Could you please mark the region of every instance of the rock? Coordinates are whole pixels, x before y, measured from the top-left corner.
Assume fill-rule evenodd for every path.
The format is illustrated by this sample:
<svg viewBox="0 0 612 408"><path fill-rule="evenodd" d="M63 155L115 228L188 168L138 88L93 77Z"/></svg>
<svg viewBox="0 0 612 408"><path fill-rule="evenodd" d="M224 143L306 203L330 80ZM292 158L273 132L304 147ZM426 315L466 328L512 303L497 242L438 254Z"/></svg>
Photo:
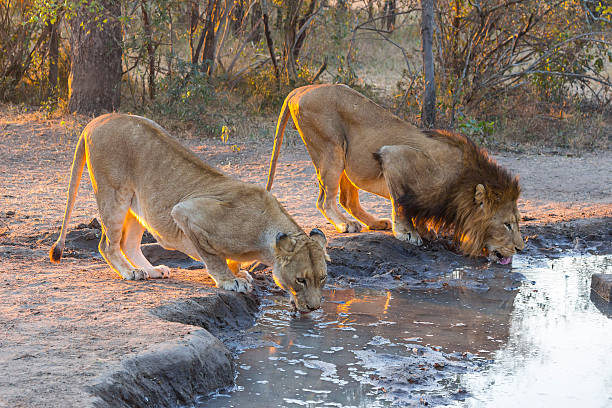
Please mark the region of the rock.
<svg viewBox="0 0 612 408"><path fill-rule="evenodd" d="M232 354L220 341L205 330L199 330L178 343L161 344L150 351L144 352L123 361L118 370L101 376L92 386L88 387L94 398L92 405L97 408L121 408L190 406L197 395L205 395L216 389L232 385L234 377Z"/></svg>
<svg viewBox="0 0 612 408"><path fill-rule="evenodd" d="M101 229L101 225L97 219L97 218L94 217L87 226L92 229L96 229L99 230Z"/></svg>
<svg viewBox="0 0 612 408"><path fill-rule="evenodd" d="M88 231L88 232L84 234L84 239L87 240L96 240L99 238L98 234L94 231Z"/></svg>
<svg viewBox="0 0 612 408"><path fill-rule="evenodd" d="M608 302L612 302L612 274L607 274L597 273L592 275L591 286L591 290L601 297L603 299Z"/></svg>

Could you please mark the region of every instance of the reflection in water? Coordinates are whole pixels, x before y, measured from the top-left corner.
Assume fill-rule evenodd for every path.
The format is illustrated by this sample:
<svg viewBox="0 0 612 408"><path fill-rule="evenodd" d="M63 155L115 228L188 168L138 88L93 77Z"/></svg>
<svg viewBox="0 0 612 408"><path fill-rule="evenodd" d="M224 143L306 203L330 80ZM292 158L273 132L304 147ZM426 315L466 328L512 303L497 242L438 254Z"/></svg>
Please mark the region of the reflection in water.
<svg viewBox="0 0 612 408"><path fill-rule="evenodd" d="M612 273L612 256L560 258L543 268L529 268L528 264L515 266L530 280L536 280L535 285L524 286L515 300L508 345L494 354L495 361L485 373L467 374L463 382L475 397L469 401L469 406L504 407L516 406L518 400L535 407L612 407L612 319L602 314L590 300L590 278L593 273Z"/></svg>
<svg viewBox="0 0 612 408"><path fill-rule="evenodd" d="M238 355L236 386L232 391L200 401L200 407L376 407L394 404L401 406L418 404L421 397L432 406L443 404L479 407L515 407L519 402L527 406L582 406L587 407L612 406L612 319L601 313L589 299L591 273L612 271L612 257L564 258L552 262L516 256L513 271L523 273L528 279L515 289L504 280L489 276L486 282L489 289L484 291L477 287L448 286L436 291L385 292L360 289L332 289L326 293L323 309L308 316L294 317L288 312L285 299L273 298L256 325L248 332L255 345ZM452 272L454 279L461 279L463 271ZM465 352L474 353L479 359L466 358ZM485 358L494 360L482 369Z"/></svg>
<svg viewBox="0 0 612 408"><path fill-rule="evenodd" d="M259 346L242 351L239 356L236 386L230 397L220 395L202 402L204 407L281 406L347 406L372 407L389 405L380 398L387 392L370 380L377 365L412 364L417 372L412 378L418 379L427 392L455 392L459 386L456 382L437 384L436 379L442 376L442 367L449 370L448 377L465 368L466 363L460 363L455 367L439 352L424 348L423 345L431 345L450 353L457 351L456 360L462 360L462 352L468 352L485 356L505 343L509 332L509 318L513 300L517 292L500 289L484 294L461 288L449 288L442 290L423 292L399 292L346 289L333 289L326 292L323 309L308 316L294 317L288 312L285 299L271 298L272 305L267 307L250 334Z"/></svg>

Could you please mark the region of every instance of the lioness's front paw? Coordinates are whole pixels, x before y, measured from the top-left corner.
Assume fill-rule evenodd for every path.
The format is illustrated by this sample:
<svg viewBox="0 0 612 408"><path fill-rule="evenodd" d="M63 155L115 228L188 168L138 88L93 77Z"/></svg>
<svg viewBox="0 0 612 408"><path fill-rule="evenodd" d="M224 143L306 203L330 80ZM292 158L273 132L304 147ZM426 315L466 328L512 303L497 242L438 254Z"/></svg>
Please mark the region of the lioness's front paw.
<svg viewBox="0 0 612 408"><path fill-rule="evenodd" d="M421 246L423 243L422 239L419 234L415 231L411 232L396 232L398 231L394 232L395 237L399 240L408 242L409 243L416 246Z"/></svg>
<svg viewBox="0 0 612 408"><path fill-rule="evenodd" d="M362 228L362 226L359 222L353 221L349 221L346 223L340 223L335 225L335 227L338 232L345 233L353 233L360 232Z"/></svg>
<svg viewBox="0 0 612 408"><path fill-rule="evenodd" d="M127 275L123 275L124 279L129 280L145 280L149 278L149 274L143 269L135 269L128 271Z"/></svg>
<svg viewBox="0 0 612 408"><path fill-rule="evenodd" d="M152 269L154 270L149 273L149 277L155 279L162 278L162 279L171 277L170 276L170 268L164 265L160 265L155 267Z"/></svg>
<svg viewBox="0 0 612 408"><path fill-rule="evenodd" d="M240 278L235 278L227 281L220 282L217 286L218 287L225 290L238 292L245 293L252 291L252 285L246 279Z"/></svg>
<svg viewBox="0 0 612 408"><path fill-rule="evenodd" d="M370 225L367 227L371 230L388 230L392 228L392 223L390 219L380 219Z"/></svg>

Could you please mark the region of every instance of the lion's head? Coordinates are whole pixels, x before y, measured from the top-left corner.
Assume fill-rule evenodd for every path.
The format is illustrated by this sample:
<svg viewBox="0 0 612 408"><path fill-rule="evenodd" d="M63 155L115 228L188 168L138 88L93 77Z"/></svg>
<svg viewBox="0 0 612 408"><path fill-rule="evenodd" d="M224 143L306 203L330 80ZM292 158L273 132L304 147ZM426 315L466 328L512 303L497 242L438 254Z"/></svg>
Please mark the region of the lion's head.
<svg viewBox="0 0 612 408"><path fill-rule="evenodd" d="M467 245L473 251L484 252L490 261L496 261L502 264L510 263L514 254L523 249L525 245L519 230L520 215L518 211L517 204L518 191L514 194L510 191L496 193L491 189L487 190L484 185L479 184L475 187L474 202L477 207L476 211L482 214L478 223L471 226L475 240L472 245Z"/></svg>
<svg viewBox="0 0 612 408"><path fill-rule="evenodd" d="M325 283L327 276L327 266L326 262L329 258L325 250L327 241L325 236L319 229L313 229L308 237L305 233L286 234L282 233L277 234L274 250L275 260L273 273L276 284L291 294L292 302L297 310L306 313L320 308L322 296L321 290Z"/></svg>
<svg viewBox="0 0 612 408"><path fill-rule="evenodd" d="M401 198L402 208L408 218L414 220L415 225L421 229L453 229L453 237L463 253L472 256L484 255L490 260L505 264L510 263L514 254L523 249L525 245L520 233L519 226L520 215L517 206L520 190L519 180L489 157L486 151L477 147L470 139L462 135L449 132L437 131L426 131L427 135L460 148L463 153L463 166L458 175L447 175L448 184L434 196L427 199L410 194Z"/></svg>

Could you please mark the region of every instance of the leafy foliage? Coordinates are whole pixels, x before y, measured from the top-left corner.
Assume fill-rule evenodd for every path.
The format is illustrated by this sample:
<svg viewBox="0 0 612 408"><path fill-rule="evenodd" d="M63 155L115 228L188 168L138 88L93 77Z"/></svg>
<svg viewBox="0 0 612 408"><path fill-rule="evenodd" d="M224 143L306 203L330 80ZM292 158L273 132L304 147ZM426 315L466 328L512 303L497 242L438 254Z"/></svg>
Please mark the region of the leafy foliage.
<svg viewBox="0 0 612 408"><path fill-rule="evenodd" d="M121 0L123 63L123 100L127 108L221 130L221 124L209 124L211 104L223 96L250 112L276 112L288 92L295 87L320 82L344 83L384 103L381 93L391 94L396 113L418 123L424 90L420 37L420 0L378 0L325 2L321 0ZM611 69L612 59L612 4L602 0L556 0L548 3L537 0L437 0L435 41L434 45L439 125L454 127L477 138L486 138L501 128L506 114L516 107L539 103L538 114L562 110L569 106L587 106L601 113L612 101ZM84 6L100 28L105 25L102 0L5 0L0 3L0 100L35 103L47 111L66 106L72 23L78 9ZM59 35L57 74L52 73L52 48L50 33L54 28ZM384 86L379 77L390 59L397 61ZM383 43L387 46L385 53L378 50Z"/></svg>
<svg viewBox="0 0 612 408"><path fill-rule="evenodd" d="M208 75L202 72L199 68L189 63L179 62L177 67L177 71L171 76L167 76L162 79L159 84L159 96L152 105L152 109L156 114L180 121L190 121L200 126L205 125L203 118L206 113L209 103L214 94L212 86L210 85Z"/></svg>

